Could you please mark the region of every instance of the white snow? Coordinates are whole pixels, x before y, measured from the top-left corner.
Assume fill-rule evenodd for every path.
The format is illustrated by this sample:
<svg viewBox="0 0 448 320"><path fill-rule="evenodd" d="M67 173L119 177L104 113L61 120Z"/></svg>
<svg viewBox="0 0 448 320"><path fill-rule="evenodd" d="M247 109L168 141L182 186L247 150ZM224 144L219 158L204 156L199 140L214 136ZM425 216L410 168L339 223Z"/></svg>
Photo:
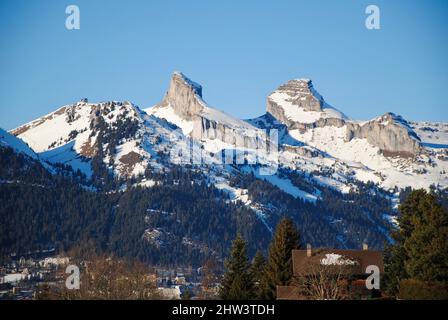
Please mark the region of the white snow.
<svg viewBox="0 0 448 320"><path fill-rule="evenodd" d="M73 141L61 146L39 154L42 159L54 164L59 163L71 166L74 171L79 170L83 173L90 179L92 172L90 161L84 159L74 150L74 146L75 142Z"/></svg>
<svg viewBox="0 0 448 320"><path fill-rule="evenodd" d="M164 119L173 124L174 124L181 129L184 135L188 135L192 132L193 128L193 121L188 121L183 119L175 113L174 109L169 105L168 106L162 107L158 106L145 109L143 110L149 115L153 115L159 118Z"/></svg>
<svg viewBox="0 0 448 320"><path fill-rule="evenodd" d="M8 146L19 152L23 153L30 157L34 159L38 158L35 152L24 142L20 139L0 128L0 146Z"/></svg>
<svg viewBox="0 0 448 320"><path fill-rule="evenodd" d="M253 172L253 173L258 179L265 180L280 189L296 198L299 198L306 201L314 203L318 200L317 196L304 191L293 185L289 179L285 178L281 178L276 175L261 175L259 171L255 170L249 169L245 167L244 171L248 172L248 170Z"/></svg>
<svg viewBox="0 0 448 320"><path fill-rule="evenodd" d="M278 159L280 164L291 169L306 172L313 172L315 181L320 184L331 187L345 194L351 189L350 179L357 179L364 182L373 181L385 189L410 186L417 188L428 188L432 183L448 187L448 164L445 153L448 142L448 124L420 122L411 122L410 125L421 138L427 154L422 154L414 161L409 159L384 157L378 148L372 146L364 139L353 139L349 142L345 142L346 128L329 127L311 129L304 132L297 130L289 130L291 145L301 145L303 150L315 152L319 155L311 157L303 153L281 150L277 156L269 155L260 160L272 165ZM18 136L38 152L41 158L52 163L61 162L80 170L90 177L91 173L90 163L79 156L86 141L93 145L96 137L90 137L90 112L97 104L81 103L69 105L27 124L29 128ZM173 143L170 139L173 130L157 118L165 119L179 127L184 137L192 134L195 123L184 119L176 114L171 106L157 106L145 110L148 115L141 113L129 103L125 102L103 117L107 123L113 123L123 112L123 108L130 112L128 116L139 120L144 119L144 124L135 139L120 142L116 149L118 153L114 159L104 158L105 164L112 160L115 165L116 173L120 175L120 158L130 152L137 152L143 159L133 166L130 174L135 175L143 172L149 166L157 170L163 169L164 165L158 153L173 149ZM293 104L288 100L296 98L278 89L269 98L278 103L290 119L303 123L311 123L321 118L340 118L347 119L344 115L324 102L322 112L307 111ZM198 102L204 106L200 116L231 127L237 135L249 137L259 136L263 132L249 123L210 107L197 95ZM194 157L201 156L214 165L219 161L210 155L224 149L238 149L235 146L217 139L205 139L201 141L195 140ZM272 176L258 176L297 198L312 202L318 201L318 196L306 192L294 186L289 179ZM18 150L37 157L32 150L19 140L0 130L0 144L14 144ZM74 108L76 116L71 123L67 122L66 109ZM310 86L310 92L299 93L306 96L310 94L322 101L321 96ZM69 134L75 130L79 132L74 140L69 141ZM201 87L182 75L190 86ZM254 154L250 150L247 158L254 159ZM141 184L150 187L154 185L148 181ZM180 143L188 146L189 140L185 139ZM235 195L244 201L244 194ZM169 160L177 160L178 156Z"/></svg>
<svg viewBox="0 0 448 320"><path fill-rule="evenodd" d="M350 191L355 188L346 182L342 182L334 178L330 177L316 175L312 178L320 185L332 188L344 194L346 194L350 192Z"/></svg>
<svg viewBox="0 0 448 320"><path fill-rule="evenodd" d="M39 261L39 265L42 267L55 266L63 265L67 265L69 262L69 258L67 257L48 257L44 259Z"/></svg>
<svg viewBox="0 0 448 320"><path fill-rule="evenodd" d="M357 263L358 262L343 257L342 255L333 253L330 253L325 255L325 258L322 258L320 262L322 266L323 265L356 265Z"/></svg>
<svg viewBox="0 0 448 320"><path fill-rule="evenodd" d="M149 179L150 180L144 179L142 181L136 184L136 186L142 186L140 187L150 188L157 185L158 183L158 181Z"/></svg>
<svg viewBox="0 0 448 320"><path fill-rule="evenodd" d="M424 155L420 157L421 163L412 161L411 159L395 158L388 158L382 155L379 149L369 144L366 139L353 139L347 143L345 139L346 126L337 128L338 127L327 126L327 127L311 129L303 133L298 130L291 130L290 135L296 139L325 152L331 157L347 166L347 170L352 172L351 175L358 180L365 182L371 181L379 184L388 191L396 186L402 187L411 186L415 188L423 188L428 189L431 184L448 185L448 175L440 173L448 171L448 162L433 157L433 161L438 165L434 166L429 163L429 158ZM418 173L423 169L427 171L424 174Z"/></svg>
<svg viewBox="0 0 448 320"><path fill-rule="evenodd" d="M70 123L66 122L66 113L61 111L64 108L69 108L73 106L69 105L65 106L50 114L25 125L30 127L29 129L19 135L19 137L29 144L36 152L43 152L49 150L49 146L55 142L59 142L61 145L67 139L70 133L74 130L80 131L89 127L89 115L93 105L88 104L76 105L76 111L80 116L78 119Z"/></svg>
<svg viewBox="0 0 448 320"><path fill-rule="evenodd" d="M298 106L293 104L290 100L292 97L288 94L279 90L272 93L269 98L283 108L286 117L291 120L301 123L313 123L322 118L334 118L345 119L347 118L344 114L333 108L328 105L324 105L322 112L312 111L308 111ZM300 94L303 95L303 93Z"/></svg>
<svg viewBox="0 0 448 320"><path fill-rule="evenodd" d="M119 170L123 170L126 165L127 164L123 164L121 160L122 157L127 155L132 152L138 154L143 160L140 161L134 164L130 173L131 175L135 176L144 172L148 164L147 158L151 158L151 155L147 153L143 150L137 146L137 140L130 140L120 144L116 149L115 161L116 167L116 172L119 176L123 173Z"/></svg>
<svg viewBox="0 0 448 320"><path fill-rule="evenodd" d="M221 123L233 128L240 128L247 129L251 131L254 131L258 132L259 130L255 127L245 121L241 120L229 115L226 113L216 109L212 108L206 106L201 113L201 116L211 120L215 120L216 122Z"/></svg>
<svg viewBox="0 0 448 320"><path fill-rule="evenodd" d="M394 215L387 214L383 214L383 219L384 219L389 222L392 226L397 227L399 226L398 221L398 216Z"/></svg>
<svg viewBox="0 0 448 320"><path fill-rule="evenodd" d="M0 278L0 283L17 283L27 278L28 275L24 273L10 273L12 274L7 274L4 276Z"/></svg>
<svg viewBox="0 0 448 320"><path fill-rule="evenodd" d="M419 122L411 122L410 124L414 130L418 135L421 139L423 145L428 148L440 149L443 148L448 148L448 124L446 123Z"/></svg>

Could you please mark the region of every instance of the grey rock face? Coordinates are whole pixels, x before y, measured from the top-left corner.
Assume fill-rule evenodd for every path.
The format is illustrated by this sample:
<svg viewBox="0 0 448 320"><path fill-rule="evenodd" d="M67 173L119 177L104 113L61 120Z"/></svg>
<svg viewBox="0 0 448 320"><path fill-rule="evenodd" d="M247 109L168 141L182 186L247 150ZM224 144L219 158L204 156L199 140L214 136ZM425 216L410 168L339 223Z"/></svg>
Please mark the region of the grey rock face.
<svg viewBox="0 0 448 320"><path fill-rule="evenodd" d="M311 80L303 79L291 80L279 87L275 92L279 92L288 96L290 96L285 100L298 108L302 108L306 111L313 111L320 112L325 103L323 97L318 94L314 89ZM297 122L290 120L285 114L283 107L276 102L270 95L267 99L267 112L273 115L277 119L292 129Z"/></svg>
<svg viewBox="0 0 448 320"><path fill-rule="evenodd" d="M384 155L389 156L395 156L412 157L419 153L420 149L420 139L408 124L403 118L392 113L386 113L385 115L361 125L356 123L347 123L346 141L349 141L355 138L367 139L369 143L380 148Z"/></svg>
<svg viewBox="0 0 448 320"><path fill-rule="evenodd" d="M333 117L333 113L329 115L323 113L329 108L320 94L315 91L311 80L292 80L280 86L267 100L267 113L286 126L286 135L288 130L296 130L305 131L325 127L346 127L346 142L356 138L366 139L371 145L376 146L387 156L401 156L408 157L415 156L420 150L419 138L404 119L391 113L386 114L381 117L363 124L352 122L343 117ZM218 117L211 116L204 110L210 110L202 99L202 87L180 73L174 73L167 93L160 107L171 105L175 113L182 119L193 122L193 129L190 137L200 140L209 139L217 139L234 146L254 149L266 147L266 139L261 133L262 131L254 127L250 130L238 124L238 120L232 121L223 121ZM289 104L310 112L323 112L321 117L312 122L293 120L287 118L282 101ZM281 99L275 98L275 93L281 93ZM251 130L253 134L246 134Z"/></svg>
<svg viewBox="0 0 448 320"><path fill-rule="evenodd" d="M202 87L189 79L181 73L174 73L170 82L170 86L164 99L158 106L161 107L171 106L176 114L183 119L193 123L193 129L190 134L191 137L198 140L211 139L216 139L237 147L252 148L250 149L262 148L266 146L266 142L262 135L252 134L258 130L254 127L251 134L247 134L247 129L237 124L241 120L235 119L235 125L220 120L218 115L216 120L205 113L205 109L210 110L206 103L202 100ZM216 114L221 113L216 110ZM251 127L248 123L247 127Z"/></svg>
<svg viewBox="0 0 448 320"><path fill-rule="evenodd" d="M186 120L191 120L192 118L203 110L204 104L202 100L202 88L199 84L195 83L180 73L175 72L172 77L169 88L163 101L160 105L163 106L170 104L174 110L176 114Z"/></svg>
<svg viewBox="0 0 448 320"><path fill-rule="evenodd" d="M237 147L242 147L250 149L262 149L266 148L266 140L262 131L258 132L261 134L246 134L239 128L232 127L198 115L194 120L193 129L191 137L199 140L208 139L216 139Z"/></svg>
<svg viewBox="0 0 448 320"><path fill-rule="evenodd" d="M272 116L289 127L292 127L294 124L294 122L287 118L284 112L284 109L271 99L268 96L267 101L267 113L271 114Z"/></svg>
<svg viewBox="0 0 448 320"><path fill-rule="evenodd" d="M292 80L281 86L272 94L267 98L267 111L271 114L278 120L286 125L289 130L298 130L303 133L308 130L330 126L340 128L346 126L346 140L347 142L355 138L367 139L370 144L377 147L387 156L396 156L411 157L416 155L420 150L420 139L405 120L399 116L389 113L381 117L363 124L350 121L343 117L336 117L325 115L311 122L298 119L292 120L286 116L284 104L292 105L307 111L324 112L328 106L322 97L314 89L311 80ZM276 93L281 93L282 97L289 96L286 99L282 98L276 98Z"/></svg>
<svg viewBox="0 0 448 320"><path fill-rule="evenodd" d="M324 157L323 156L319 151L310 149L305 147L297 146L283 145L282 148L287 151L294 153L298 155L310 158L320 157Z"/></svg>
<svg viewBox="0 0 448 320"><path fill-rule="evenodd" d="M339 117L328 116L324 111L331 108L324 100L323 98L314 88L311 80L303 79L291 80L282 85L267 98L267 112L273 115L276 119L285 124L291 130L298 129L302 131L319 127L330 126L342 127L345 123L343 114ZM322 117L317 119L313 122L305 121L300 121L300 119L292 120L286 116L284 107L281 102L281 100L304 111L317 112L322 112ZM274 96L279 93L287 97L286 99L282 98L279 103L279 99Z"/></svg>
<svg viewBox="0 0 448 320"><path fill-rule="evenodd" d="M315 91L311 80L305 79L299 79L295 80L291 80L284 84L280 86L277 90L282 92L290 96L289 102L294 105L302 108L307 111L322 111L322 107L324 106L324 98Z"/></svg>
<svg viewBox="0 0 448 320"><path fill-rule="evenodd" d="M297 129L301 131L299 132L304 132L310 129L314 129L316 128L329 126L338 127L343 127L346 123L346 121L342 119L336 118L321 118L316 121L317 122L309 123L300 123L296 122L292 124L289 128L292 130Z"/></svg>

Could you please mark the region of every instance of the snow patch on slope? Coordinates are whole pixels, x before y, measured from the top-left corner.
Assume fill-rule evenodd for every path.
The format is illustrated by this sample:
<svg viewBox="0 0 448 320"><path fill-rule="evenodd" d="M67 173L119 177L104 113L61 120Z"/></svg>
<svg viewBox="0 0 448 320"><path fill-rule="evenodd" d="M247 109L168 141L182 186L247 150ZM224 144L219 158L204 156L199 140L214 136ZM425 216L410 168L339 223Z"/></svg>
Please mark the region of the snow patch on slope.
<svg viewBox="0 0 448 320"><path fill-rule="evenodd" d="M305 201L309 202L314 203L318 200L317 196L304 191L293 185L293 184L290 180L286 178L282 178L277 175L261 175L259 171L247 167L243 167L243 171L248 172L253 172L254 176L261 180L264 180L279 188L280 189L296 198L299 198Z"/></svg>
<svg viewBox="0 0 448 320"><path fill-rule="evenodd" d="M157 106L145 109L143 110L149 115L153 115L159 118L164 119L180 128L184 135L188 135L192 132L193 128L193 122L183 119L175 113L174 109L170 105L162 107Z"/></svg>
<svg viewBox="0 0 448 320"><path fill-rule="evenodd" d="M59 163L71 166L74 171L79 170L83 173L89 178L92 176L92 170L90 162L82 157L76 152L74 146L76 141L71 141L71 142L56 148L40 153L40 157L50 163L54 164Z"/></svg>
<svg viewBox="0 0 448 320"><path fill-rule="evenodd" d="M0 146L10 147L12 148L18 152L23 153L30 157L34 159L38 158L35 152L24 142L20 139L0 128Z"/></svg>
<svg viewBox="0 0 448 320"><path fill-rule="evenodd" d="M284 92L276 91L270 95L269 98L270 99L280 106L281 106L284 111L287 118L293 121L301 123L313 123L322 118L330 118L347 119L347 117L341 112L331 107L327 104L324 104L321 112L317 111L309 111L292 103L291 100L292 96Z"/></svg>

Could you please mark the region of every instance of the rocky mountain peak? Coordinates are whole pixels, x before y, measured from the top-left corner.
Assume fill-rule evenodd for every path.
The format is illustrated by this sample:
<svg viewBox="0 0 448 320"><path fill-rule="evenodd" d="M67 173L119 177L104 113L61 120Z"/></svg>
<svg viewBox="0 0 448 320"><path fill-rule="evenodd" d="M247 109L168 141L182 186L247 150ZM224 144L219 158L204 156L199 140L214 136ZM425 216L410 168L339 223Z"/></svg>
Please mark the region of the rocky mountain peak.
<svg viewBox="0 0 448 320"><path fill-rule="evenodd" d="M308 79L295 79L287 82L279 87L273 94L278 93L283 94L287 96L285 100L296 106L302 108L306 111L314 111L321 112L324 105L324 100L322 96L314 89L313 85L312 80Z"/></svg>
<svg viewBox="0 0 448 320"><path fill-rule="evenodd" d="M172 76L171 83L172 85L173 81L177 81L186 86L195 92L198 96L202 98L202 86L199 84L193 81L182 73L183 72L175 71Z"/></svg>
<svg viewBox="0 0 448 320"><path fill-rule="evenodd" d="M324 99L314 88L312 81L308 79L295 79L287 82L278 87L275 91L268 96L267 101L267 112L284 124L290 129L298 129L305 130L308 126L322 125L326 125L330 124L338 126L342 126L345 120L349 119L344 114L327 104Z"/></svg>
<svg viewBox="0 0 448 320"><path fill-rule="evenodd" d="M420 152L420 139L405 119L400 116L390 112L364 123L348 123L347 126L346 140L349 141L355 138L367 139L369 143L380 148L384 155L392 156L413 157Z"/></svg>
<svg viewBox="0 0 448 320"><path fill-rule="evenodd" d="M373 120L380 124L385 125L393 124L393 123L407 127L412 130L408 122L401 116L391 112L388 112L380 116Z"/></svg>
<svg viewBox="0 0 448 320"><path fill-rule="evenodd" d="M174 110L176 114L184 119L189 120L195 115L199 113L203 110L205 104L202 99L202 86L191 80L180 72L174 72L171 79L169 88L162 103L159 104L162 106L171 106Z"/></svg>

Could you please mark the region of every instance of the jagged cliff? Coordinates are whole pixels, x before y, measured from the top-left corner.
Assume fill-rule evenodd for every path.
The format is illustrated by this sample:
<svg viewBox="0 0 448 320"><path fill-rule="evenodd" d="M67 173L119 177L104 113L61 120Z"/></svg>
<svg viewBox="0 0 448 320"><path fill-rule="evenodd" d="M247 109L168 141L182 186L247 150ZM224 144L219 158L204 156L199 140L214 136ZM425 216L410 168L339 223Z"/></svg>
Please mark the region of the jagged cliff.
<svg viewBox="0 0 448 320"><path fill-rule="evenodd" d="M162 106L170 106L174 109L175 113L186 120L191 120L195 116L202 112L205 104L202 100L202 87L198 84L192 81L179 72L175 72L171 79L169 87L164 99L160 104Z"/></svg>
<svg viewBox="0 0 448 320"><path fill-rule="evenodd" d="M393 156L412 157L419 153L421 148L420 143L420 139L407 122L403 118L392 113L385 113L387 114L362 124L350 122L347 122L346 141L349 141L355 138L366 139L371 144L380 148L384 155L389 156Z"/></svg>
<svg viewBox="0 0 448 320"><path fill-rule="evenodd" d="M340 126L344 125L344 120L348 118L342 113L333 108L326 103L324 99L314 88L311 80L307 79L291 80L281 86L268 96L267 101L267 112L271 114L277 119L288 126L289 129L295 129L306 130L306 129L329 125Z"/></svg>
<svg viewBox="0 0 448 320"><path fill-rule="evenodd" d="M235 147L242 147L254 149L260 148L264 148L266 142L262 139L263 133L257 128L246 122L231 116L220 111L209 107L206 102L202 99L202 87L188 78L180 72L175 72L171 79L169 88L162 102L153 108L147 110L148 113L163 117L182 129L184 134L186 134L197 140L218 140Z"/></svg>
<svg viewBox="0 0 448 320"><path fill-rule="evenodd" d="M85 99L77 103L64 106L52 113L11 131L37 152L40 159L52 163L63 163L81 171L89 177L95 174L92 170L93 163L98 170L101 157L106 168L104 172L110 171L121 177L138 176L148 170L168 167L173 160L180 160L181 155L177 152L177 144L198 146L203 156L209 160L223 150L243 149L248 158L260 154L253 149L278 150L278 155L261 155L263 161L260 166L275 164L293 171L306 172L320 183L330 184L340 190L347 190L352 180L372 181L386 188L410 186L426 188L432 184L448 185L447 167L448 131L444 125L409 123L399 116L390 113L369 121L353 121L331 105L315 90L311 80L299 79L289 81L274 91L267 99L267 113L257 118L243 121L213 108L203 100L203 90L201 86L177 71L172 76L168 89L162 101L153 107L143 110L127 102L112 102L90 103ZM267 139L267 132L278 131L278 145ZM278 178L274 182L285 188L284 181ZM182 141L173 141L172 136L180 136Z"/></svg>
<svg viewBox="0 0 448 320"><path fill-rule="evenodd" d="M387 156L398 156L411 157L417 155L420 150L420 140L417 135L403 118L392 113L388 113L380 117L364 123L350 120L344 114L327 104L323 98L314 88L311 80L305 79L289 80L273 92L267 99L267 112L271 114L278 120L285 124L289 130L298 130L302 133L312 129L328 127L341 128L345 128L346 132L345 139L347 142L353 139L366 139L372 146L377 147Z"/></svg>

